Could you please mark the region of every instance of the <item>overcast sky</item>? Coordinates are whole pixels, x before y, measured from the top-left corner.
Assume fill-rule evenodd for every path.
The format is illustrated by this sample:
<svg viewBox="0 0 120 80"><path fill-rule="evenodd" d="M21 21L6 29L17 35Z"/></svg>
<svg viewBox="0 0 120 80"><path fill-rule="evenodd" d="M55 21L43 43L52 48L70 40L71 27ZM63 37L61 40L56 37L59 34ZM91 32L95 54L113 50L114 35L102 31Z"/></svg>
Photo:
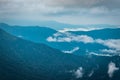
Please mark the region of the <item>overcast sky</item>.
<svg viewBox="0 0 120 80"><path fill-rule="evenodd" d="M76 24L120 24L120 0L0 0L0 22L7 22L18 23L21 21L27 22L31 21L35 22L44 21L56 21L65 23Z"/></svg>

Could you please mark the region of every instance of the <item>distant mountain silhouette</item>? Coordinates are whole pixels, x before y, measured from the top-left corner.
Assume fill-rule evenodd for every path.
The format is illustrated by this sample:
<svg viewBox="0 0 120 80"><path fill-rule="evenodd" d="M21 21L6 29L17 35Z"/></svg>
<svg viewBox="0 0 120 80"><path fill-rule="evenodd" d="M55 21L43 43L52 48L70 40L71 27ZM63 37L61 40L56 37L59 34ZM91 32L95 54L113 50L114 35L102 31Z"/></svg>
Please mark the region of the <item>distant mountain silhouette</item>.
<svg viewBox="0 0 120 80"><path fill-rule="evenodd" d="M46 39L50 36L57 32L57 31L50 28L45 27L33 26L11 26L7 24L3 23L1 23L0 26L0 28L13 35L17 37L19 37L23 39L31 41L37 43L43 43L48 45L52 47L58 49L62 49L60 50L64 49L68 49L67 48L66 46L70 46L68 47L72 48L71 44L66 43L62 42L64 43L55 43L57 42L52 43L47 41Z"/></svg>
<svg viewBox="0 0 120 80"><path fill-rule="evenodd" d="M0 26L0 28L15 36L20 37L24 39L36 42L36 43L45 42L45 40L48 36L53 34L57 32L57 31L54 30L46 27L32 26L11 26L7 24L3 23L1 23Z"/></svg>
<svg viewBox="0 0 120 80"><path fill-rule="evenodd" d="M92 43L86 44L79 42L81 43L75 42L69 42L71 43L65 42L48 42L46 39L50 36L51 36L55 33L57 33L57 31L53 29L45 27L33 26L11 26L7 24L3 23L1 23L0 26L0 28L17 37L19 37L23 39L31 41L37 43L42 43L47 45L53 48L60 49L58 50L65 51L70 50L77 46L77 47L81 47L80 48L79 50L74 52L73 54L81 55L88 54L87 52L86 54L86 50L89 50L87 51L91 52L102 53L98 51L104 49L109 49L109 48L103 45L96 43ZM97 30L87 31L72 31L68 32L76 35L87 35L93 38L94 39L104 39L102 40L111 39L120 39L120 28L106 28L104 29ZM105 28L105 25L98 25L100 26L104 26ZM96 26L98 26L97 24ZM107 24L106 26L108 26Z"/></svg>

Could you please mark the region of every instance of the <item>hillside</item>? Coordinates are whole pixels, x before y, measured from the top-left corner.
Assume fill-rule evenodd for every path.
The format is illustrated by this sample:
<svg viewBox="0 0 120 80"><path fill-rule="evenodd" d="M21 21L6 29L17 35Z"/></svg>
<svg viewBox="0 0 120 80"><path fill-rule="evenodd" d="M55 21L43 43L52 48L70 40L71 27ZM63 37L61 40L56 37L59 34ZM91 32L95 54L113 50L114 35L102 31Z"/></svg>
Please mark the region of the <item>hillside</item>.
<svg viewBox="0 0 120 80"><path fill-rule="evenodd" d="M119 66L120 68L119 60L120 62L120 58L116 56L117 57L104 57L90 56L86 57L80 56L76 56L68 54L61 53L60 51L49 47L43 44L39 44L24 40L11 35L0 29L0 79L3 80L71 80L69 79L78 80L95 80L93 79L101 80L105 79L108 80L110 79L108 76L107 72L108 68L108 64L112 61L117 64L117 68ZM120 71L117 71L116 75L111 78L111 80L117 80L119 77L120 79L119 75ZM82 72L76 69L80 69L80 70L84 69L84 75L80 77L76 77L81 75L78 74ZM93 71L94 69L94 71L93 75L89 76L87 75ZM78 73L75 72L78 71ZM104 64L103 62L104 60Z"/></svg>

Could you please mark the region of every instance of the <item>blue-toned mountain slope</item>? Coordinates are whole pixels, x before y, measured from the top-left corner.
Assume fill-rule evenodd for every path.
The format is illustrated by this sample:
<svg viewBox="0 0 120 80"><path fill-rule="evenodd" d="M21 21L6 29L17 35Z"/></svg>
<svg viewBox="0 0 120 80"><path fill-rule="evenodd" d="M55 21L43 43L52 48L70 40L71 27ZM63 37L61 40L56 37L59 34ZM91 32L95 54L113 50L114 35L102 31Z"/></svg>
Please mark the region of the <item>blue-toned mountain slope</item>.
<svg viewBox="0 0 120 80"><path fill-rule="evenodd" d="M3 80L71 80L69 79L76 80L104 80L108 80L111 78L109 78L107 73L108 69L108 65L111 61L115 63L118 66L116 67L120 67L119 60L120 62L120 57L116 56L112 57L106 57L88 56L77 56L63 53L58 50L54 49L43 44L39 44L24 40L11 35L0 29L0 79ZM76 77L76 72L79 67L82 67L83 71L84 69L83 76L79 78ZM115 74L111 79L111 80L116 80L120 78L119 74L120 72L120 70L117 70ZM88 76L91 71L95 71L94 72L92 76Z"/></svg>

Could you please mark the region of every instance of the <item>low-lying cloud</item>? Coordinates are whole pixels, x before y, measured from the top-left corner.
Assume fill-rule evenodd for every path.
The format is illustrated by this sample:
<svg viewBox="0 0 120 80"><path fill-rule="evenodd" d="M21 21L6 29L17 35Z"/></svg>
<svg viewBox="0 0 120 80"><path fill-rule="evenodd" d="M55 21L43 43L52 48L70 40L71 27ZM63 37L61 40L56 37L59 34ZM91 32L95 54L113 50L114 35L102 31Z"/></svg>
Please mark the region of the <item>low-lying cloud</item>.
<svg viewBox="0 0 120 80"><path fill-rule="evenodd" d="M84 73L83 74L83 69L84 68L80 67L74 72L75 77L78 78L82 78Z"/></svg>
<svg viewBox="0 0 120 80"><path fill-rule="evenodd" d="M104 49L100 50L100 52L105 53L114 54L115 55L119 55L120 57L120 50L112 49Z"/></svg>
<svg viewBox="0 0 120 80"><path fill-rule="evenodd" d="M108 74L110 78L112 78L114 74L117 70L119 70L118 66L117 68L115 64L116 63L110 62L108 66Z"/></svg>
<svg viewBox="0 0 120 80"><path fill-rule="evenodd" d="M52 42L78 42L89 43L93 43L94 42L93 38L90 37L86 35L74 35L70 33L58 33L54 34L55 36L51 36L47 38L47 41ZM56 36L56 35L57 35L58 36Z"/></svg>
<svg viewBox="0 0 120 80"><path fill-rule="evenodd" d="M114 52L114 55L120 55L120 39L109 39L105 40L99 39L93 39L92 37L85 35L77 35L67 32L58 32L54 34L53 35L48 37L46 40L49 42L65 42L69 43L72 42L83 43L88 44L89 43L94 44L95 43L100 44L109 48L110 49L104 49L100 50L100 52L113 54ZM74 52L74 50L72 51L73 50L69 51L65 51L65 53L70 53ZM101 54L100 53L101 56L105 56L103 55ZM106 56L111 56L107 54L108 55L105 55ZM96 54L97 55L99 55L100 54Z"/></svg>
<svg viewBox="0 0 120 80"><path fill-rule="evenodd" d="M89 52L89 55L101 56L112 57L114 55L112 54L105 54L92 52Z"/></svg>
<svg viewBox="0 0 120 80"><path fill-rule="evenodd" d="M78 69L70 70L69 73L72 73L75 77L77 79L82 78L84 74L84 72L83 67L78 67Z"/></svg>
<svg viewBox="0 0 120 80"><path fill-rule="evenodd" d="M107 39L109 40L96 39L95 42L100 44L104 44L103 45L113 49L120 50L120 39Z"/></svg>
<svg viewBox="0 0 120 80"><path fill-rule="evenodd" d="M61 51L65 53L70 53L70 54L75 52L79 50L79 47L76 47L71 50L69 51Z"/></svg>
<svg viewBox="0 0 120 80"><path fill-rule="evenodd" d="M97 28L91 27L93 28L87 27L89 28L85 27L87 28L64 28L63 30L59 30L59 32L63 32L72 31L87 31L96 30L103 29L101 28Z"/></svg>

